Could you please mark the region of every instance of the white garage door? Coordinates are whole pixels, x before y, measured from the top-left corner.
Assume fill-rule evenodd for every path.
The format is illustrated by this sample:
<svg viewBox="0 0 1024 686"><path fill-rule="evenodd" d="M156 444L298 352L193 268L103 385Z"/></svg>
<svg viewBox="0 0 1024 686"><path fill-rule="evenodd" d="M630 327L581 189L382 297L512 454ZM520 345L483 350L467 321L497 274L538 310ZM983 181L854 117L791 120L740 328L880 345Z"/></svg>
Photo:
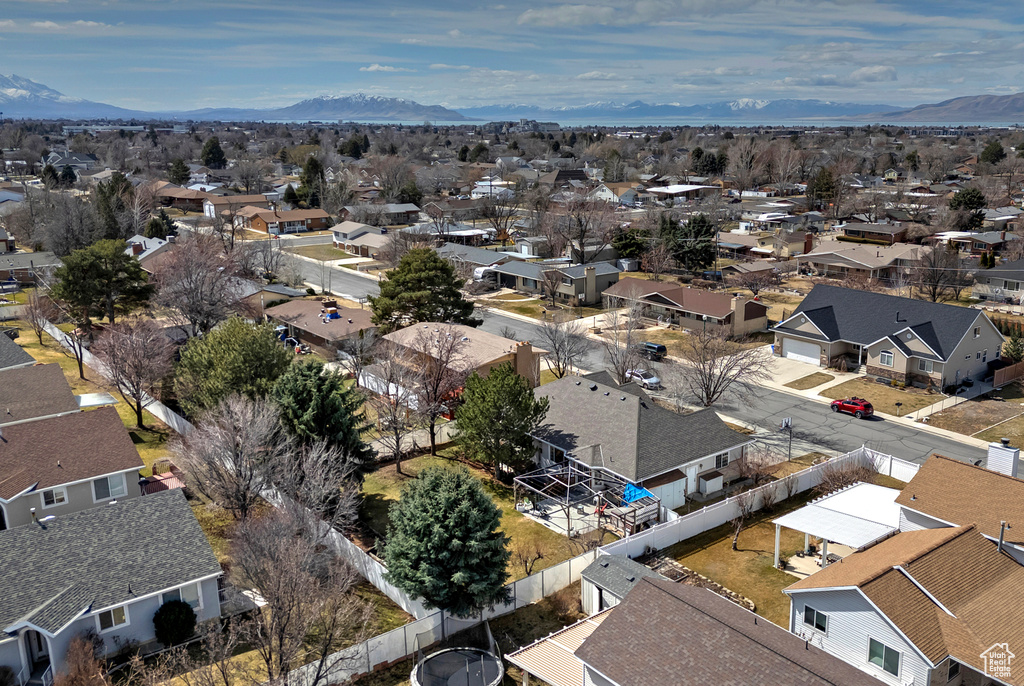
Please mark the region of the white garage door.
<svg viewBox="0 0 1024 686"><path fill-rule="evenodd" d="M820 365L820 347L818 344L786 338L783 341L783 355L785 358L816 365Z"/></svg>

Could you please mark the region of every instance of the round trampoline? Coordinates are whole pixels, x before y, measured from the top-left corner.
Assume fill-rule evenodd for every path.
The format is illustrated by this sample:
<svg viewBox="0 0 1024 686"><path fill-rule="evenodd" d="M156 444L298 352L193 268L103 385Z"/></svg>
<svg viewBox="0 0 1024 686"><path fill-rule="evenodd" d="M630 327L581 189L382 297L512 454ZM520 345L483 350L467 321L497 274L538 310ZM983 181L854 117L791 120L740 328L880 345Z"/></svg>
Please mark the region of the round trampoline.
<svg viewBox="0 0 1024 686"><path fill-rule="evenodd" d="M451 648L434 653L422 659L414 669L411 675L412 686L497 686L503 679L504 671L501 659L491 652L475 648Z"/></svg>

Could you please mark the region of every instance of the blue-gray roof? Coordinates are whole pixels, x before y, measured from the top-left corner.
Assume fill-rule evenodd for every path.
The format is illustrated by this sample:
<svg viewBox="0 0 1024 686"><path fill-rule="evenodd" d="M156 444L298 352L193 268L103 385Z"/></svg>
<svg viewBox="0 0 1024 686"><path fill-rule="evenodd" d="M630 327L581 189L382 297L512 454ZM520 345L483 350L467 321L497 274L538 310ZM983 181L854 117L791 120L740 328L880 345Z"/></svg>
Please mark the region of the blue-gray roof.
<svg viewBox="0 0 1024 686"><path fill-rule="evenodd" d="M548 271L555 270L572 279L584 278L586 267L594 267L596 276L621 273L619 269L609 263L601 262L585 265L569 266L538 262L511 262L503 265L496 265L491 268L498 273L513 275L538 280L543 279L543 273Z"/></svg>
<svg viewBox="0 0 1024 686"><path fill-rule="evenodd" d="M981 313L975 309L820 284L815 286L795 310L794 315L803 314L820 330L827 341L841 340L862 345L868 345L909 328L928 345L942 360L946 360L960 341L971 329ZM803 333L782 325L777 330L794 335L808 337Z"/></svg>
<svg viewBox="0 0 1024 686"><path fill-rule="evenodd" d="M34 358L12 339L0 331L0 369L29 365L35 362Z"/></svg>
<svg viewBox="0 0 1024 686"><path fill-rule="evenodd" d="M25 622L54 634L84 612L116 605L220 573L220 566L181 489L128 499L57 517L51 521L29 524L0 532L0 631Z"/></svg>
<svg viewBox="0 0 1024 686"><path fill-rule="evenodd" d="M449 242L436 249L439 256L446 258L457 258L469 263L484 266L489 266L503 259L503 255L497 252L471 246L467 246Z"/></svg>
<svg viewBox="0 0 1024 686"><path fill-rule="evenodd" d="M667 580L664 576L637 562L623 556L606 554L598 557L582 571L582 578L621 600L636 585L644 578L651 578Z"/></svg>
<svg viewBox="0 0 1024 686"><path fill-rule="evenodd" d="M289 297L302 297L306 295L305 291L289 287L283 284L267 284L262 287L263 290L267 292Z"/></svg>

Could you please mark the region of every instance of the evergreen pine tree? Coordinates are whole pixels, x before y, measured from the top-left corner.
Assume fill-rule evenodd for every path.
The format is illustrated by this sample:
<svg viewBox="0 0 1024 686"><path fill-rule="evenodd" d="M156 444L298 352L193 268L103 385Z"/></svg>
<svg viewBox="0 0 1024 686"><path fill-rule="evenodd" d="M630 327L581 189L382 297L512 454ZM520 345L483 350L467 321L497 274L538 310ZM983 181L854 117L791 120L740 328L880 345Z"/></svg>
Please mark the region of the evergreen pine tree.
<svg viewBox="0 0 1024 686"><path fill-rule="evenodd" d="M406 253L396 268L386 273L385 278L380 284L380 295L368 298L374 315L372 322L380 327L381 333L385 334L412 323L421 322L443 322L478 326L482 321L473 317L474 304L464 298L460 290L464 284L464 280L458 278L452 265L430 248L415 248Z"/></svg>

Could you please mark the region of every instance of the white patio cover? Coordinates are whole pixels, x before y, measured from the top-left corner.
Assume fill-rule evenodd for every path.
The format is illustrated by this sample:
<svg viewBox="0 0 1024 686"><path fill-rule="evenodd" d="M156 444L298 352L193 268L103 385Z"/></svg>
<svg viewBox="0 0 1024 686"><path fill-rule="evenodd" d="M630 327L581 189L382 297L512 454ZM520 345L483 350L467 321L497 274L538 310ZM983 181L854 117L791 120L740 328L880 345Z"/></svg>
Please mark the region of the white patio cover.
<svg viewBox="0 0 1024 686"><path fill-rule="evenodd" d="M524 671L553 686L581 686L584 682L583 665L574 653L602 622L614 608L610 608L578 622L505 656L508 661Z"/></svg>
<svg viewBox="0 0 1024 686"><path fill-rule="evenodd" d="M773 520L776 525L798 531L854 548L860 548L880 540L898 529L900 508L895 502L898 490L865 483L858 483L843 490L816 500L804 507Z"/></svg>

